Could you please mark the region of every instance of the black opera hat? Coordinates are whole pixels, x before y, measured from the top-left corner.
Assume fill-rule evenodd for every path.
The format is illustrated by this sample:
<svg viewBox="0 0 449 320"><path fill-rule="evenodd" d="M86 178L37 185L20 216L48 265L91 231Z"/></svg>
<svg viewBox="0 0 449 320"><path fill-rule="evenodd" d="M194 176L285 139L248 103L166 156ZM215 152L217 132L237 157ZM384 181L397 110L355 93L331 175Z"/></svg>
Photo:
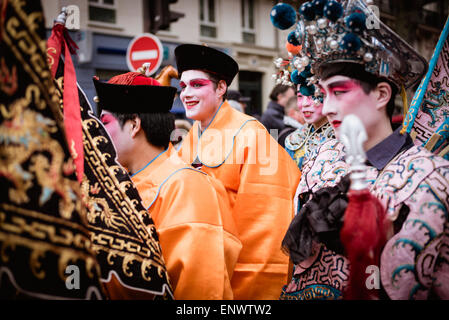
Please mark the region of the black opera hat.
<svg viewBox="0 0 449 320"><path fill-rule="evenodd" d="M155 85L130 85L112 84L100 81L94 78L93 80L97 94L98 100L98 105L99 109L121 114L126 114L161 113L168 113L172 107L175 95L177 91L176 87Z"/></svg>
<svg viewBox="0 0 449 320"><path fill-rule="evenodd" d="M175 53L177 68L180 75L185 71L190 70L201 70L215 74L224 79L229 87L239 70L237 62L230 56L220 51L204 45L188 44L182 44L175 48Z"/></svg>

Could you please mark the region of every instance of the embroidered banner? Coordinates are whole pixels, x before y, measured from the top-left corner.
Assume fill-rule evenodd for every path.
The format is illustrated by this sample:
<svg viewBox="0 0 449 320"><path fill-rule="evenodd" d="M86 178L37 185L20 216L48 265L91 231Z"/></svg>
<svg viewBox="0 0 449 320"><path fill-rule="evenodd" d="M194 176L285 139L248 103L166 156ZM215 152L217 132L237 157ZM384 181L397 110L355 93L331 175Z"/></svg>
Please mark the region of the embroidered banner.
<svg viewBox="0 0 449 320"><path fill-rule="evenodd" d="M96 253L101 270L101 278L111 299L149 298L154 299L173 299L173 294L168 279L168 275L162 255L158 237L153 221L144 207L141 199L127 172L122 168L116 160L116 151L108 134L102 123L95 115L82 89L78 86L79 100L81 111L84 152L84 178L82 182L82 188L83 198L87 206L87 219L90 232L92 245ZM60 61L56 74L57 83L60 94L62 108L63 87L64 79L64 63Z"/></svg>
<svg viewBox="0 0 449 320"><path fill-rule="evenodd" d="M443 151L442 155L448 157L449 155L445 149L449 143L449 41L448 37L449 31L449 20L447 20L429 64L429 69L425 77L422 81L416 92L404 121L403 125L403 129L410 133L413 129L416 133L415 145L424 145L430 150L437 154Z"/></svg>
<svg viewBox="0 0 449 320"><path fill-rule="evenodd" d="M44 19L40 0L0 0L0 198L0 298L16 298L71 299L100 299L104 297L100 277L100 269L92 249L86 221L86 210L81 201L81 190L75 174L75 167L66 142L56 89L46 59L46 49Z"/></svg>

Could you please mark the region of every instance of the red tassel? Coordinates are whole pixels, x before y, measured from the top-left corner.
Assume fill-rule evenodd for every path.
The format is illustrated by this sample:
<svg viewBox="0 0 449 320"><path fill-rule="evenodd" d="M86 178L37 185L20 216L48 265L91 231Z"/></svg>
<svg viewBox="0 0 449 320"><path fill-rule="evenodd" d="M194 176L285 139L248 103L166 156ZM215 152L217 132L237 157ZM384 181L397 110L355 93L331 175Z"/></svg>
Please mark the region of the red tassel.
<svg viewBox="0 0 449 320"><path fill-rule="evenodd" d="M55 77L57 70L61 54L65 55L64 74L63 109L65 130L68 147L76 165L77 180L81 183L83 178L84 172L83 137L81 115L77 84L76 79L76 75L71 55L78 48L76 44L70 37L67 30L64 25L58 23L53 26L51 35L47 42L47 51L49 63L53 77Z"/></svg>
<svg viewBox="0 0 449 320"><path fill-rule="evenodd" d="M344 294L344 298L349 300L370 299L378 299L378 290L368 289L366 285L366 279L370 275L366 273L366 268L371 265L379 266L381 251L386 241L386 236L385 219L386 213L382 205L377 198L372 195L367 188L363 190L350 190L348 195L349 203L346 209L344 219L344 224L340 234L341 240L345 248L350 264L350 270L349 285Z"/></svg>

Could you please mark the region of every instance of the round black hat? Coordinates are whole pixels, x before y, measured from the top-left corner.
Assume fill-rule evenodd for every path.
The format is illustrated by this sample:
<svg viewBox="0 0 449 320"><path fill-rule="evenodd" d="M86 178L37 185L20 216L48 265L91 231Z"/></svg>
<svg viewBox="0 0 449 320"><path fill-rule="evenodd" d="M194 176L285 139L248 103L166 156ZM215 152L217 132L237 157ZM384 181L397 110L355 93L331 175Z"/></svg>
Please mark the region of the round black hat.
<svg viewBox="0 0 449 320"><path fill-rule="evenodd" d="M203 70L217 75L225 80L228 86L230 85L235 76L240 71L237 62L231 57L223 52L204 45L186 44L182 44L175 48L175 54L178 71L180 75L185 71L190 70Z"/></svg>
<svg viewBox="0 0 449 320"><path fill-rule="evenodd" d="M98 100L98 105L101 110L107 110L112 112L121 114L148 113L168 113L172 107L174 99L177 89L169 86L143 85L130 85L112 84L100 81L94 78L93 80L97 94Z"/></svg>

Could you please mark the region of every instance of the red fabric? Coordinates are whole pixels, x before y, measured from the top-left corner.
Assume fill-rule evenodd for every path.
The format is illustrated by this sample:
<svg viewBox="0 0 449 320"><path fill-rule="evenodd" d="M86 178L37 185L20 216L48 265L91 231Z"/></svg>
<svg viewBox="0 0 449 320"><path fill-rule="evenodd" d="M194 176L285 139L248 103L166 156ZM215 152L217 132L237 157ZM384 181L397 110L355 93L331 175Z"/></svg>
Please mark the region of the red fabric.
<svg viewBox="0 0 449 320"><path fill-rule="evenodd" d="M392 119L392 123L402 123L403 121L403 115L395 115L397 116L393 116Z"/></svg>
<svg viewBox="0 0 449 320"><path fill-rule="evenodd" d="M149 77L146 77L142 75L140 75L135 78L132 84L133 85L148 85L159 86L161 85L158 81L153 78Z"/></svg>
<svg viewBox="0 0 449 320"><path fill-rule="evenodd" d="M51 36L47 41L47 53L50 57L49 58L49 63L53 77L55 77L59 62L59 59L61 55L63 41L67 45L71 54L75 54L78 47L75 42L71 38L67 29L63 25L58 23L54 25Z"/></svg>
<svg viewBox="0 0 449 320"><path fill-rule="evenodd" d="M158 81L153 78L144 76L140 73L136 72L127 72L129 73L122 74L115 76L108 81L108 83L112 84L129 85L148 85L159 86L161 85Z"/></svg>
<svg viewBox="0 0 449 320"><path fill-rule="evenodd" d="M65 55L64 74L63 108L64 116L64 121L66 137L70 152L75 162L78 181L81 183L83 178L84 170L83 137L80 106L76 76L71 54L76 52L77 46L70 37L66 28L62 24L57 24L52 28L52 33L47 42L48 52L52 76L55 77L57 70L61 54Z"/></svg>
<svg viewBox="0 0 449 320"><path fill-rule="evenodd" d="M350 262L350 271L349 284L348 288L344 294L344 299L373 299L378 298L378 290L368 289L366 283L367 277L366 268L371 265L379 266L381 250L386 241L385 214L385 210L379 200L370 193L368 189L358 191L351 189L348 196L349 203L344 216L344 224L340 234L342 242L345 248L346 254Z"/></svg>

